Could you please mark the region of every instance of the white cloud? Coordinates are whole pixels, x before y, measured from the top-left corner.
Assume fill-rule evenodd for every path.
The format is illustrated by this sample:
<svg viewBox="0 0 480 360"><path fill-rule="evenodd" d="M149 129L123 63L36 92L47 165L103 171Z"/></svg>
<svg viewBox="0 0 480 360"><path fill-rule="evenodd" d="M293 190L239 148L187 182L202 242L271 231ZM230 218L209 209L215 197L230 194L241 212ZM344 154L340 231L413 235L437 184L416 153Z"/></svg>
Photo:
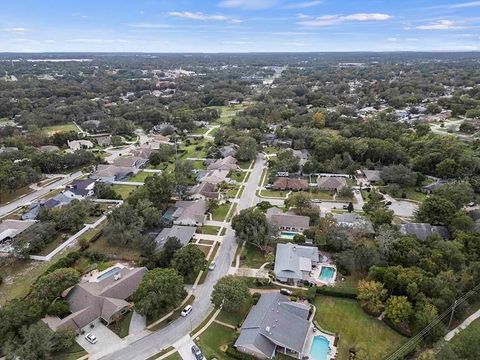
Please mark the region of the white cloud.
<svg viewBox="0 0 480 360"><path fill-rule="evenodd" d="M297 9L308 8L316 6L321 4L322 2L321 0L317 0L315 1L310 1L295 3L288 4L284 6L284 8L289 9Z"/></svg>
<svg viewBox="0 0 480 360"><path fill-rule="evenodd" d="M128 24L128 26L133 28L148 29L158 29L171 28L171 25L166 24L156 23L141 22L139 23L134 23Z"/></svg>
<svg viewBox="0 0 480 360"><path fill-rule="evenodd" d="M348 22L352 22L359 21L357 22L375 21L383 21L388 20L393 17L387 14L375 13L354 13L356 14L344 15L326 15L314 18L310 20L303 20L297 23L300 25L310 27L318 27L329 26L342 23Z"/></svg>
<svg viewBox="0 0 480 360"><path fill-rule="evenodd" d="M248 10L252 10L263 9L271 7L277 4L277 0L224 0L219 3L219 6L223 7L232 8L238 8Z"/></svg>
<svg viewBox="0 0 480 360"><path fill-rule="evenodd" d="M15 27L13 28L5 28L0 30L0 31L4 32L15 33L23 33L28 32L31 30L26 28L20 27Z"/></svg>
<svg viewBox="0 0 480 360"><path fill-rule="evenodd" d="M425 25L421 25L416 27L417 29L422 30L443 30L458 29L462 29L465 27L459 25L454 22L450 20L441 20Z"/></svg>
<svg viewBox="0 0 480 360"><path fill-rule="evenodd" d="M448 5L446 7L453 9L463 8L467 8L480 7L480 1L475 1L471 2L462 3L458 4Z"/></svg>
<svg viewBox="0 0 480 360"><path fill-rule="evenodd" d="M226 21L234 23L239 23L242 21L238 19L234 19L224 15L216 14L206 14L199 12L194 13L192 12L184 11L186 12L170 12L169 15L175 17L190 19L194 20L207 21Z"/></svg>

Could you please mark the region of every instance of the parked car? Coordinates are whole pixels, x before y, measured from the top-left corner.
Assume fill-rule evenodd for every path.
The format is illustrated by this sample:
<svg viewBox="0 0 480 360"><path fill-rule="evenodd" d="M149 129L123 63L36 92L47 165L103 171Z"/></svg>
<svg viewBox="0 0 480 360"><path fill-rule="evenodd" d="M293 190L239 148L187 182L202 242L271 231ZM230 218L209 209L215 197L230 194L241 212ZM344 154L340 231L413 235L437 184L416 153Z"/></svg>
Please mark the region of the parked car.
<svg viewBox="0 0 480 360"><path fill-rule="evenodd" d="M214 261L212 261L209 266L208 268L211 272L212 271L214 270L216 266L216 262Z"/></svg>
<svg viewBox="0 0 480 360"><path fill-rule="evenodd" d="M314 203L320 203L323 201L320 199L311 199L311 202Z"/></svg>
<svg viewBox="0 0 480 360"><path fill-rule="evenodd" d="M197 345L193 345L191 348L191 350L193 354L197 360L202 360L204 358L203 354L200 349Z"/></svg>
<svg viewBox="0 0 480 360"><path fill-rule="evenodd" d="M387 206L392 205L392 202L390 201L388 201L385 203Z"/></svg>
<svg viewBox="0 0 480 360"><path fill-rule="evenodd" d="M475 206L475 202L471 202L469 203L468 204L469 207L474 207Z"/></svg>
<svg viewBox="0 0 480 360"><path fill-rule="evenodd" d="M281 288L280 291L280 293L284 295L290 296L294 293L292 291L285 288Z"/></svg>
<svg viewBox="0 0 480 360"><path fill-rule="evenodd" d="M359 191L361 190L357 189L356 188L355 193L359 194L361 192Z"/></svg>
<svg viewBox="0 0 480 360"><path fill-rule="evenodd" d="M183 317L185 317L192 312L193 309L191 305L187 305L182 311L180 315Z"/></svg>
<svg viewBox="0 0 480 360"><path fill-rule="evenodd" d="M345 210L348 210L348 205L344 205L341 207Z"/></svg>
<svg viewBox="0 0 480 360"><path fill-rule="evenodd" d="M87 333L85 336L85 338L89 343L93 344L97 343L97 339L96 336L91 333Z"/></svg>

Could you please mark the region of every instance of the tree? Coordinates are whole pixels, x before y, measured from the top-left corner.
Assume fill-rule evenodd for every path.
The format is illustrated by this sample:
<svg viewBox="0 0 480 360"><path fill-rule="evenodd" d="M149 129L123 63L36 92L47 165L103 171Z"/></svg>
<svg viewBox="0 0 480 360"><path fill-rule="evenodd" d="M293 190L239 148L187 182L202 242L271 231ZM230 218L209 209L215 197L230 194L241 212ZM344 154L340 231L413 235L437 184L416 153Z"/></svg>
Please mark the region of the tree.
<svg viewBox="0 0 480 360"><path fill-rule="evenodd" d="M190 184L193 170L194 169L193 164L191 161L187 160L181 161L183 160L176 160L174 166L174 173L176 184L185 187Z"/></svg>
<svg viewBox="0 0 480 360"><path fill-rule="evenodd" d="M42 322L38 322L28 327L23 327L20 332L20 338L19 338L8 343L5 347L5 352L7 360L13 360L17 359L26 360L49 360L52 352L52 346L51 341L52 337L52 333Z"/></svg>
<svg viewBox="0 0 480 360"><path fill-rule="evenodd" d="M111 185L101 182L96 182L94 188L95 196L100 199L106 199L121 200L121 196L115 192L115 191Z"/></svg>
<svg viewBox="0 0 480 360"><path fill-rule="evenodd" d="M161 217L161 212L153 204L150 200L146 199L141 199L143 200L139 200L135 206L136 211L143 219L144 226L147 228L151 228L160 225L162 220Z"/></svg>
<svg viewBox="0 0 480 360"><path fill-rule="evenodd" d="M172 267L178 271L185 279L194 280L192 277L197 275L199 271L205 267L206 260L205 259L205 255L197 245L189 244L175 252L172 262Z"/></svg>
<svg viewBox="0 0 480 360"><path fill-rule="evenodd" d="M229 311L238 311L251 298L248 287L243 279L232 275L228 275L220 279L214 286L211 299L212 303L217 307L223 306L222 309Z"/></svg>
<svg viewBox="0 0 480 360"><path fill-rule="evenodd" d="M179 305L186 294L184 287L182 276L177 273L174 269L162 269L158 268L146 272L139 286L133 295L134 302L136 311L145 316L152 319L164 312L171 310Z"/></svg>
<svg viewBox="0 0 480 360"><path fill-rule="evenodd" d="M379 226L385 224L390 225L393 219L394 213L394 211L383 208L380 208L375 210L370 214L370 218L373 223L375 226Z"/></svg>
<svg viewBox="0 0 480 360"><path fill-rule="evenodd" d="M351 198L353 196L353 192L352 188L348 186L344 186L338 191L338 195L341 197L346 198Z"/></svg>
<svg viewBox="0 0 480 360"><path fill-rule="evenodd" d="M384 301L387 295L387 291L380 282L373 281L361 280L358 284L358 295L357 297L363 307L370 313L375 314L379 314L383 311L384 305Z"/></svg>
<svg viewBox="0 0 480 360"><path fill-rule="evenodd" d="M350 213L354 211L354 207L352 202L349 202L347 208L348 212Z"/></svg>
<svg viewBox="0 0 480 360"><path fill-rule="evenodd" d="M313 118L314 126L317 128L323 128L325 125L325 114L322 112L316 112L315 114L314 112Z"/></svg>
<svg viewBox="0 0 480 360"><path fill-rule="evenodd" d="M399 240L400 236L399 232L390 226L388 225L380 225L376 232L375 242L376 242L379 249L382 255L386 259L388 259L392 250L393 245Z"/></svg>
<svg viewBox="0 0 480 360"><path fill-rule="evenodd" d="M413 323L413 332L418 333L431 323L438 315L438 311L436 307L429 303L419 302L414 306ZM445 334L446 330L445 325L441 322L440 322L428 333L427 338L429 342L434 342L440 339Z"/></svg>
<svg viewBox="0 0 480 360"><path fill-rule="evenodd" d="M381 172L380 176L383 181L387 183L395 183L401 186L405 187L414 186L417 181L417 174L405 166L400 164L401 165L393 165L385 167Z"/></svg>
<svg viewBox="0 0 480 360"><path fill-rule="evenodd" d="M62 292L78 283L80 279L80 275L77 270L70 268L61 268L40 277L33 286L30 296L38 302L48 306L52 301L61 296Z"/></svg>
<svg viewBox="0 0 480 360"><path fill-rule="evenodd" d="M133 206L127 203L114 209L108 217L108 222L104 229L103 234L109 243L132 247L137 246L142 236L142 232L144 228L144 221Z"/></svg>
<svg viewBox="0 0 480 360"><path fill-rule="evenodd" d="M456 182L454 183L448 183L436 190L434 194L447 200L453 203L457 209L461 208L472 200L474 196L474 192L472 186L467 182Z"/></svg>
<svg viewBox="0 0 480 360"><path fill-rule="evenodd" d="M456 208L454 204L450 201L436 195L434 195L427 198L420 206L415 215L416 219L421 222L425 222L433 224L448 224L456 212Z"/></svg>
<svg viewBox="0 0 480 360"><path fill-rule="evenodd" d="M298 193L294 193L285 200L285 206L289 207L290 208L292 207L297 209L301 211L307 209L309 209L308 210L312 208L311 197L308 193L300 192L296 192Z"/></svg>
<svg viewBox="0 0 480 360"><path fill-rule="evenodd" d="M175 150L173 146L165 144L161 144L158 150L151 153L149 157L149 162L154 166L158 165L163 162L168 162L173 155L175 154Z"/></svg>
<svg viewBox="0 0 480 360"><path fill-rule="evenodd" d="M412 313L412 305L408 300L406 296L391 296L387 301L385 311L385 316L396 326L404 325L407 324L410 317Z"/></svg>
<svg viewBox="0 0 480 360"><path fill-rule="evenodd" d="M249 208L242 211L232 219L232 227L236 233L236 237L239 242L246 242L262 249L271 241L271 234L272 230L264 213L254 208Z"/></svg>
<svg viewBox="0 0 480 360"><path fill-rule="evenodd" d="M254 160L258 152L258 146L257 142L253 137L247 136L242 136L237 139L236 143L239 147L236 154L236 158L241 161L249 161Z"/></svg>
<svg viewBox="0 0 480 360"><path fill-rule="evenodd" d="M174 182L171 177L171 176L166 173L162 173L161 175L157 175L151 176L146 178L144 186L147 192L149 200L153 203L155 207L161 209L166 207L172 196L174 187Z"/></svg>

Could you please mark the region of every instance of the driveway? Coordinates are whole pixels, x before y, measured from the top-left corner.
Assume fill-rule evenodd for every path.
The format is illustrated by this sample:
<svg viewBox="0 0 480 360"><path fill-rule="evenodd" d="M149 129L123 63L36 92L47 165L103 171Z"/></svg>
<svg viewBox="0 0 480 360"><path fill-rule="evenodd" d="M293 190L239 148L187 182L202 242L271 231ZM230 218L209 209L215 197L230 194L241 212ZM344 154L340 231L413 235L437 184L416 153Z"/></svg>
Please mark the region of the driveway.
<svg viewBox="0 0 480 360"><path fill-rule="evenodd" d="M174 346L178 351L180 355L183 360L196 360L196 359L191 350L192 346L196 345L195 344L189 335L186 335L186 336L179 340Z"/></svg>
<svg viewBox="0 0 480 360"><path fill-rule="evenodd" d="M100 358L103 354L107 354L111 352L122 348L126 346L125 342L98 320L97 320L92 323L95 325L93 329L88 326L82 329L86 332L84 335L81 335L76 338L77 343L85 349L88 353L90 359L96 359ZM93 344L89 343L85 338L85 335L89 332L97 337L97 343Z"/></svg>
<svg viewBox="0 0 480 360"><path fill-rule="evenodd" d="M403 217L414 217L415 213L418 208L417 204L409 201L403 200L397 200L393 198L386 194L384 194L386 200L391 202L393 203L387 207L392 210L396 216Z"/></svg>

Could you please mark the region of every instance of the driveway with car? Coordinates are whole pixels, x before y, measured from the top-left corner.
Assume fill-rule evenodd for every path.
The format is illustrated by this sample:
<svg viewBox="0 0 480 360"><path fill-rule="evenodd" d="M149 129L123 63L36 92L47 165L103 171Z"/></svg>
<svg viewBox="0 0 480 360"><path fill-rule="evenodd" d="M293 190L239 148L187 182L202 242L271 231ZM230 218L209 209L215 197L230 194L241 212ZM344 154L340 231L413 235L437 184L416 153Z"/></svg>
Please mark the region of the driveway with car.
<svg viewBox="0 0 480 360"><path fill-rule="evenodd" d="M102 356L102 354L107 354L111 352L125 347L126 343L122 341L122 339L107 327L98 320L95 320L93 329L88 326L83 329L85 333L83 335L79 335L76 339L77 343L85 349L88 353L90 358L93 359L98 358ZM95 344L91 344L85 337L86 333L91 333L97 338L97 342Z"/></svg>

